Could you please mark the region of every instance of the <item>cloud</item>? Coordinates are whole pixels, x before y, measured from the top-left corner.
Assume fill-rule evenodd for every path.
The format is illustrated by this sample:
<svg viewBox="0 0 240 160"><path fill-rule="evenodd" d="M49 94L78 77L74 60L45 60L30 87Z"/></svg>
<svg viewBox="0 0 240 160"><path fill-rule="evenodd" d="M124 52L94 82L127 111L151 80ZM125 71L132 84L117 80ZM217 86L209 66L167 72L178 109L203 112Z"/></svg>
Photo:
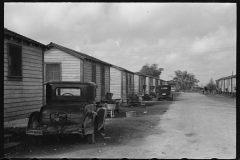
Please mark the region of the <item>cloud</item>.
<svg viewBox="0 0 240 160"><path fill-rule="evenodd" d="M147 63L151 64L155 63L164 69L162 77L166 78L174 73L175 70L186 70L201 75L208 71L213 71L217 74L226 74L235 67L236 58L236 51L234 48L236 45L236 4L224 3L4 3L4 27L23 35L45 44L52 42L95 56L95 57L105 61L133 71L139 71L143 65ZM207 78L202 77L201 81L207 81ZM120 44L120 48L117 46L116 41ZM228 58L228 63L224 62Z"/></svg>

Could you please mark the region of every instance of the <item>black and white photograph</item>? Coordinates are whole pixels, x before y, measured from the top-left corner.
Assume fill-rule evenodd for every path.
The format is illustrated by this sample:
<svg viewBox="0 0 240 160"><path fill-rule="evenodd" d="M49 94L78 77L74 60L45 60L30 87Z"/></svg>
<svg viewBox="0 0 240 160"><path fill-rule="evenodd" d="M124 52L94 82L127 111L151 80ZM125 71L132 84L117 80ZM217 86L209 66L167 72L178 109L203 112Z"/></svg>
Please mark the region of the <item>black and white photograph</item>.
<svg viewBox="0 0 240 160"><path fill-rule="evenodd" d="M3 14L4 28L4 99L3 119L4 123L4 152L1 158L32 158L75 159L91 158L104 159L183 159L237 159L237 115L236 106L237 36L237 3L223 2L173 2L169 3L155 2L4 2Z"/></svg>

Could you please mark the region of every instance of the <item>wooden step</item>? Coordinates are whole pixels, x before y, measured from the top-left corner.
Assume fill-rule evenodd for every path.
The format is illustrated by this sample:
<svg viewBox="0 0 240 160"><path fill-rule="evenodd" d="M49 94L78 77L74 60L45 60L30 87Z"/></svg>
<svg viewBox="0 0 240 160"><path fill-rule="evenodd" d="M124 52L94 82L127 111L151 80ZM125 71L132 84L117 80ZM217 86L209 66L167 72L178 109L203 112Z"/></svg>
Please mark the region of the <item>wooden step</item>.
<svg viewBox="0 0 240 160"><path fill-rule="evenodd" d="M4 144L4 149L11 147L17 146L21 143L19 142L9 142Z"/></svg>

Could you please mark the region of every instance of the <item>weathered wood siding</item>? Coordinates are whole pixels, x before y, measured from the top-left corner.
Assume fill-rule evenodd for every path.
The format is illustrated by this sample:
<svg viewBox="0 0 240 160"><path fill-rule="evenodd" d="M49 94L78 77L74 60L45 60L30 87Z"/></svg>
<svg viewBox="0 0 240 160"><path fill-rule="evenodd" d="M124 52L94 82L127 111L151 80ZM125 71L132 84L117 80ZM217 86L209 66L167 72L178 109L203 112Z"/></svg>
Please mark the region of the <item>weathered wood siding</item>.
<svg viewBox="0 0 240 160"><path fill-rule="evenodd" d="M145 90L146 94L150 94L149 85L149 77L146 77L146 82L145 86L146 84L146 89Z"/></svg>
<svg viewBox="0 0 240 160"><path fill-rule="evenodd" d="M139 85L140 84L139 81L139 75L134 74L134 94L138 94L140 92Z"/></svg>
<svg viewBox="0 0 240 160"><path fill-rule="evenodd" d="M153 82L152 86L155 86L156 88L156 80L157 79L153 78ZM155 88L154 87L153 92L155 92Z"/></svg>
<svg viewBox="0 0 240 160"><path fill-rule="evenodd" d="M142 92L143 94L143 78L140 74L139 79L139 87L138 85L139 89L139 92ZM135 82L135 77L134 80Z"/></svg>
<svg viewBox="0 0 240 160"><path fill-rule="evenodd" d="M30 113L34 111L38 111L43 104L43 54L41 48L33 47L24 43L18 43L12 40L4 39L4 122L21 118L25 118L29 116ZM10 42L20 46L22 46L22 75L23 77L21 81L12 81L7 79L8 73L8 68L7 43Z"/></svg>
<svg viewBox="0 0 240 160"><path fill-rule="evenodd" d="M134 74L130 73L129 74L130 76L128 77L132 77L130 79L130 93L134 93Z"/></svg>
<svg viewBox="0 0 240 160"><path fill-rule="evenodd" d="M80 59L73 56L60 50L53 48L45 52L44 57L45 64L46 63L61 63L61 80L64 81L79 81L81 80L80 73L81 70L80 65Z"/></svg>
<svg viewBox="0 0 240 160"><path fill-rule="evenodd" d="M92 65L90 61L86 60L84 60L84 65L83 63L84 67L84 82L91 82L92 80Z"/></svg>
<svg viewBox="0 0 240 160"><path fill-rule="evenodd" d="M112 67L110 67L110 92L113 93L113 99L120 99L121 97L121 90L122 86L121 88L122 80L121 73L122 71Z"/></svg>
<svg viewBox="0 0 240 160"><path fill-rule="evenodd" d="M153 86L153 78L149 77L149 94L152 92L154 91L151 89L151 86Z"/></svg>
<svg viewBox="0 0 240 160"><path fill-rule="evenodd" d="M96 99L94 99L98 102L101 101L101 83L102 85L101 80L101 66L98 64L96 64L96 83L98 87L97 86L96 93Z"/></svg>
<svg viewBox="0 0 240 160"><path fill-rule="evenodd" d="M110 92L110 67L109 66L105 66L105 93Z"/></svg>
<svg viewBox="0 0 240 160"><path fill-rule="evenodd" d="M236 92L236 90L234 89L236 86L236 78L232 78L232 92Z"/></svg>
<svg viewBox="0 0 240 160"><path fill-rule="evenodd" d="M123 71L122 74L122 98L124 105L127 101L127 97L126 86L126 72Z"/></svg>

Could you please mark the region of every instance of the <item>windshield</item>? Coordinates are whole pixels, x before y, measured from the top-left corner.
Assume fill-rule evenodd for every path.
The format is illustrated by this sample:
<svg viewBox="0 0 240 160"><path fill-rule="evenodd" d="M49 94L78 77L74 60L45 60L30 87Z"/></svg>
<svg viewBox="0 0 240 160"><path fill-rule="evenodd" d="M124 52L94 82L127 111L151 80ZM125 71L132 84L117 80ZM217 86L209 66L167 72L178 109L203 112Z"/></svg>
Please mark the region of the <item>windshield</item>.
<svg viewBox="0 0 240 160"><path fill-rule="evenodd" d="M55 92L57 97L62 96L75 96L80 97L81 95L81 89L79 88L64 88L66 87L62 88L64 87L60 88L61 87L57 88L56 87Z"/></svg>

